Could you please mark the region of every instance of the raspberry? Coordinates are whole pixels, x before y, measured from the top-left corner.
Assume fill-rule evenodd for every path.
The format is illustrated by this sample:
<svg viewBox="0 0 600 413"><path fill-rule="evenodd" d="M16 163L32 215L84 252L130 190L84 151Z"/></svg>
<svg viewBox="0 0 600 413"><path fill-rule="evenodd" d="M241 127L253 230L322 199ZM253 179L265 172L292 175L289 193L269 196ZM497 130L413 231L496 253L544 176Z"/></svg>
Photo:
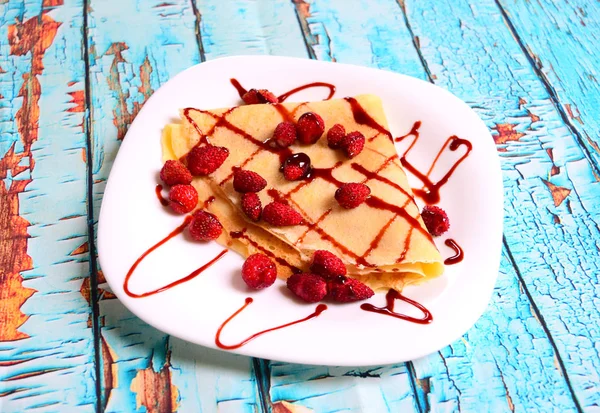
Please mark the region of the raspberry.
<svg viewBox="0 0 600 413"><path fill-rule="evenodd" d="M266 89L251 89L245 93L242 98L245 103L249 105L255 104L274 103L278 103L279 101L277 97L272 93Z"/></svg>
<svg viewBox="0 0 600 413"><path fill-rule="evenodd" d="M346 134L344 126L340 124L336 124L328 130L327 136L328 146L333 149L338 149L343 139L345 138Z"/></svg>
<svg viewBox="0 0 600 413"><path fill-rule="evenodd" d="M160 173L160 178L166 185L173 186L179 184L190 184L192 181L192 176L184 164L177 160L167 160L163 166Z"/></svg>
<svg viewBox="0 0 600 413"><path fill-rule="evenodd" d="M199 210L194 213L192 220L189 226L189 233L194 240L201 241L209 241L218 238L222 232L222 225L216 216L206 211Z"/></svg>
<svg viewBox="0 0 600 413"><path fill-rule="evenodd" d="M169 195L169 204L172 209L176 212L180 214L185 214L192 211L196 206L198 202L198 194L195 188L191 185L176 185L171 188Z"/></svg>
<svg viewBox="0 0 600 413"><path fill-rule="evenodd" d="M325 250L317 250L314 254L310 270L326 279L333 277L346 275L347 270L342 260L332 253Z"/></svg>
<svg viewBox="0 0 600 413"><path fill-rule="evenodd" d="M365 143L365 138L363 134L357 131L350 133L344 137L340 144L340 146L344 151L349 158L353 158L359 154L363 150Z"/></svg>
<svg viewBox="0 0 600 413"><path fill-rule="evenodd" d="M265 188L268 182L257 173L249 170L236 169L234 173L233 185L234 189L238 192L244 193L253 192L258 192Z"/></svg>
<svg viewBox="0 0 600 413"><path fill-rule="evenodd" d="M262 205L259 196L255 193L247 193L242 195L241 202L241 207L246 216L250 219L255 222L259 222L262 212Z"/></svg>
<svg viewBox="0 0 600 413"><path fill-rule="evenodd" d="M327 293L327 284L322 278L314 274L301 273L299 274L294 274L287 279L287 287L298 297L304 301L311 303L317 302L323 299Z"/></svg>
<svg viewBox="0 0 600 413"><path fill-rule="evenodd" d="M357 280L343 276L338 276L331 280L327 283L328 293L327 297L336 302L346 303L368 299L374 295L374 291L369 287L363 283Z"/></svg>
<svg viewBox="0 0 600 413"><path fill-rule="evenodd" d="M365 201L369 197L370 193L370 189L367 185L359 183L346 183L336 190L335 194L335 198L341 206L347 209L351 209L355 208Z"/></svg>
<svg viewBox="0 0 600 413"><path fill-rule="evenodd" d="M197 176L210 174L220 167L229 155L229 151L227 148L210 145L205 145L203 146L197 146L192 149L187 156L188 168L191 173Z"/></svg>
<svg viewBox="0 0 600 413"><path fill-rule="evenodd" d="M325 126L323 119L317 114L313 112L307 112L302 115L298 120L296 125L297 129L298 139L301 143L306 144L312 144L318 141L324 132Z"/></svg>
<svg viewBox="0 0 600 413"><path fill-rule="evenodd" d="M294 209L284 203L275 201L270 203L264 207L262 215L263 220L272 225L277 226L289 226L301 224L303 221L302 216Z"/></svg>
<svg viewBox="0 0 600 413"><path fill-rule="evenodd" d="M291 122L280 122L275 129L273 136L273 140L280 148L288 147L293 144L297 137L296 126Z"/></svg>
<svg viewBox="0 0 600 413"><path fill-rule="evenodd" d="M421 216L429 233L433 236L439 236L448 231L450 225L448 217L444 210L436 206L432 206L426 205L421 212Z"/></svg>
<svg viewBox="0 0 600 413"><path fill-rule="evenodd" d="M248 257L242 266L241 275L243 280L250 288L258 290L271 286L275 281L277 277L277 271L276 266L265 254L253 254Z"/></svg>
<svg viewBox="0 0 600 413"><path fill-rule="evenodd" d="M307 171L299 166L295 165L290 165L283 168L283 174L285 178L285 179L289 181L293 181L301 179L305 175Z"/></svg>

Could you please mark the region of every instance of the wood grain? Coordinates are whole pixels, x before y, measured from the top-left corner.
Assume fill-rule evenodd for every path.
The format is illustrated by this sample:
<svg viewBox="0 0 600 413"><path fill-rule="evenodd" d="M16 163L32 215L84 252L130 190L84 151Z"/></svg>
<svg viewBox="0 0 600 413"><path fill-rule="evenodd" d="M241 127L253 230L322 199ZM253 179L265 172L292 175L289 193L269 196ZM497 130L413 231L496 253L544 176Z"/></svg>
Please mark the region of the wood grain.
<svg viewBox="0 0 600 413"><path fill-rule="evenodd" d="M578 144L576 137L564 122L549 92L506 25L501 11L493 1L456 1L446 2L409 2L406 7L413 33L421 38L420 50L438 84L448 89L469 103L491 129L494 125L513 124L516 131L524 135L517 141L509 141L500 145L505 189L505 236L507 245L526 293L531 298L534 311L551 338L562 373L575 396L576 409L598 404L600 359L596 345L600 332L600 307L590 304L600 291L597 277L600 261L595 244L599 236L596 193L599 189L593 168ZM549 394L546 398L551 405L556 400ZM431 31L430 27L444 27L439 31Z"/></svg>
<svg viewBox="0 0 600 413"><path fill-rule="evenodd" d="M365 9L378 9L364 19L357 19L355 14L341 2L331 1L301 2L298 15L306 20L306 28L316 27L329 33L327 47L335 52L319 55L325 59L342 61L343 53L351 54L352 62L385 68L390 55L380 56L372 51L381 48L375 44L363 49L363 54L357 52L356 44L365 43L361 34L373 29L383 33L398 29L404 10L412 41L404 46L414 46L412 63L405 68L395 68L400 71L421 71L421 78L428 78L459 95L476 109L491 128L495 128L500 150L518 151L519 147L506 149L508 145L527 136L524 126L540 120L541 115L545 113L518 96L507 94L507 86L518 82L505 66L519 56L518 50L507 56L500 48L510 46L497 40L511 37L506 27L479 21L475 24L473 15L479 16L483 10L495 10L493 3L479 7L459 1L454 5L436 3L378 1L369 3L362 8L364 13L370 13ZM469 344L485 349L474 360L466 356L454 357L453 353L467 353L463 350L458 351L460 343L444 350L439 354L414 363L415 381L421 410L453 410L463 406L486 406L500 410L513 406L536 407L540 401L524 392L515 392L520 386L521 378L514 374L517 368L505 363L492 364L493 370L476 368L479 362L489 365L496 355L507 351L505 341L511 339L508 331L499 331L500 337L492 337L487 330L475 327L465 338ZM550 405L565 409L575 409L567 384L561 377L561 372L555 368L547 371L547 377L540 377L544 384L535 383L533 387L548 390L537 395ZM525 357L535 359L543 366L555 366L553 342L543 324L538 324L537 337L524 334L530 350ZM529 314L496 314L498 324L520 323L519 319L537 315L536 303L531 303ZM515 288L509 288L513 301L529 303L527 295ZM476 27L482 31L494 29L498 32L492 43L490 34L479 36L469 27ZM489 377L494 377L499 390L505 390L491 393L487 391ZM537 186L549 196L554 209L554 201L543 182L538 180ZM533 345L541 340L550 351L540 352ZM514 363L519 359L518 348L513 347L510 357ZM535 158L548 158L548 153L543 150L551 146L546 144ZM526 193L523 187L523 193L508 193L509 199L522 198ZM494 81L490 81L490 67L499 66L502 70L493 73ZM510 231L517 234L525 226L521 219L521 227ZM515 73L522 74L523 68L514 67ZM531 138L540 144L538 133ZM561 121L555 111L553 121ZM514 117L524 119L515 125ZM411 52L398 51L403 57ZM524 155L520 153L513 156L516 160ZM505 272L508 264L506 260L502 263ZM515 167L505 164L505 171ZM377 43L376 37L370 40L370 44ZM562 163L554 156L557 167ZM522 83L532 82L527 78L523 78ZM441 28L432 33L431 27ZM554 394L565 395L555 399ZM514 270L507 273L517 276ZM464 24L470 16L469 25ZM509 404L507 394L512 396ZM490 120L490 113L496 116Z"/></svg>
<svg viewBox="0 0 600 413"><path fill-rule="evenodd" d="M562 2L551 0L535 2L519 2L502 0L497 2L517 40L541 79L565 121L594 162L597 168L600 164L600 138L598 134L599 122L596 114L600 99L599 71L600 59L596 52L595 46L600 39L600 5L596 2L581 0Z"/></svg>
<svg viewBox="0 0 600 413"><path fill-rule="evenodd" d="M592 411L600 405L599 298L598 267L598 183L600 154L595 113L598 98L596 42L600 6L587 1L434 0L330 0L254 1L122 0L118 2L101 0L0 0L0 332L0 411L94 411L98 396L100 411L198 412L313 411ZM487 312L461 340L433 355L407 364L367 368L342 368L294 365L233 355L189 344L157 331L129 313L106 287L100 268L88 278L94 245L88 241L87 201L96 221L106 180L116 154L129 125L151 94L176 73L202 60L237 54L277 54L357 64L401 72L438 84L470 103L490 128L502 159L505 189L505 245L498 283ZM92 200L86 197L86 162L91 169ZM95 376L94 351L98 351L100 377ZM91 327L97 321L101 334L94 339ZM94 296L99 298L97 319L93 317ZM86 75L90 94L86 96Z"/></svg>
<svg viewBox="0 0 600 413"><path fill-rule="evenodd" d="M83 127L84 113L80 100L84 88L85 68L81 58L82 32L82 1L44 2L40 0L0 4L0 173L0 411L7 412L65 410L87 412L94 411L95 398L93 336L89 324L91 309L80 289L88 275L89 252L83 247L87 243L86 166L81 157L86 141Z"/></svg>
<svg viewBox="0 0 600 413"><path fill-rule="evenodd" d="M91 101L94 183L94 209L96 218L106 180L116 154L129 125L150 95L175 74L200 61L200 49L194 26L200 16L189 1L147 1L125 0L116 8L108 2L92 0L89 9L89 33ZM259 408L259 396L253 372L251 359L204 348L174 339L148 325L130 313L119 301L104 293L99 303L101 328L102 390L101 403L104 411L193 412L201 411L252 412ZM102 289L108 288L105 284L99 283ZM160 136L156 135L155 142L159 143Z"/></svg>

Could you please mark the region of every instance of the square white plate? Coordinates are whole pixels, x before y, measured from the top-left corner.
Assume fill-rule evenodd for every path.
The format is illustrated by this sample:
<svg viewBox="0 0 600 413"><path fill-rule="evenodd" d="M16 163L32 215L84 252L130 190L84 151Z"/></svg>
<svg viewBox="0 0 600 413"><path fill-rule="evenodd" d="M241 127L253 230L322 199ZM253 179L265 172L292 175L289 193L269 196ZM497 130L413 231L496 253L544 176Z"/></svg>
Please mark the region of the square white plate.
<svg viewBox="0 0 600 413"><path fill-rule="evenodd" d="M178 119L178 109L190 106L207 109L239 105L241 100L229 80L236 77L245 87L267 88L277 94L309 82L330 82L337 87L335 98L370 93L382 98L392 134L398 136L408 133L415 121L421 120L421 137L410 156L410 162L425 171L448 137L455 134L473 144L472 152L458 167L447 184L442 188L440 206L447 211L451 224L450 232L435 240L444 258L453 253L442 241L454 238L464 250L464 261L447 267L444 276L421 285L406 288L403 294L425 305L433 315L433 323L421 325L361 310L360 303L332 305L317 318L261 336L235 351L242 354L289 362L329 365L376 365L411 360L438 350L463 335L482 314L491 296L499 268L502 236L503 201L500 165L493 139L485 125L465 103L441 88L411 77L374 69L340 64L274 56L242 56L215 60L197 65L179 74L158 90L146 103L131 126L117 156L105 192L100 215L98 242L99 259L105 276L115 294L135 314L158 329L191 342L215 348L215 335L219 326L251 297L255 300L223 330L221 341L226 344L238 343L256 332L305 317L314 311L316 304L303 304L291 299L283 281L278 280L274 286L260 292L248 291L240 277L243 258L232 251L199 276L185 283L150 297L132 298L124 293L123 284L127 272L138 257L182 223L183 217L169 213L157 201L155 189L162 164L160 140L163 125ZM211 259L223 249L216 242L196 243L181 234L159 248L140 264L131 279L130 288L137 293L153 290L185 276ZM290 101L320 100L327 96L328 89L314 87L291 97ZM456 157L442 155L433 174L434 178L451 168ZM419 316L420 312L397 300L395 310ZM385 307L385 294L377 294L367 302ZM412 185L419 187L419 181L410 177ZM400 142L399 151L407 145Z"/></svg>

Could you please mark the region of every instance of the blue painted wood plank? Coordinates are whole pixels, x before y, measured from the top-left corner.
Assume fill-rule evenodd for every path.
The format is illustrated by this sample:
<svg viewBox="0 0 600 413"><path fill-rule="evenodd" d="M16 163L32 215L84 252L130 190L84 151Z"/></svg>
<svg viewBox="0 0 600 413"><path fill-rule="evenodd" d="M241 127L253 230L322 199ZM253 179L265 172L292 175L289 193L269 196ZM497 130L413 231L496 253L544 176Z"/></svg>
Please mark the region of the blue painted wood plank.
<svg viewBox="0 0 600 413"><path fill-rule="evenodd" d="M200 35L205 55L207 60L219 57L237 55L269 54L299 57L306 57L306 49L293 8L288 1L255 0L247 1L236 0L226 1L194 1L198 15Z"/></svg>
<svg viewBox="0 0 600 413"><path fill-rule="evenodd" d="M300 404L320 413L344 411L351 412L420 412L412 387L410 374L405 363L387 366L362 367L358 368L310 366L275 362L271 362L269 366L271 373L271 382L270 393L273 402L284 400Z"/></svg>
<svg viewBox="0 0 600 413"><path fill-rule="evenodd" d="M434 355L413 361L419 387L423 390L424 404L434 411L483 411L496 412L519 411L576 411L570 392L557 365L554 350L526 295L522 293L522 286L508 257L504 251L497 285L487 310L471 330L459 340Z"/></svg>
<svg viewBox="0 0 600 413"><path fill-rule="evenodd" d="M408 2L406 6L413 33L420 38L420 51L437 83L467 101L494 132L502 157L505 191L505 238L538 317L542 320L558 351L558 362L581 407L598 406L600 398L600 359L597 344L600 335L600 307L591 304L600 294L598 279L600 260L597 251L599 237L597 205L599 186L592 167L561 117L551 97L510 31L504 24L503 15L492 0L475 3L464 1L450 2ZM439 31L432 31L430 27L444 27ZM555 400L548 395L548 404Z"/></svg>
<svg viewBox="0 0 600 413"><path fill-rule="evenodd" d="M421 409L453 410L459 405L474 407L479 403L493 409L504 410L509 408L506 393L510 394L512 406L521 406L526 409L536 409L540 400L562 409L572 409L574 405L570 398L569 389L554 365L554 354L550 340L540 324L532 322L534 311L515 313L509 315L502 312L495 314L493 320L500 325L526 325L531 329L536 328L536 335L526 334L519 338L529 350L520 356L517 346L507 346L504 342L515 339L510 331L498 330L498 337L490 336L488 329L475 327L465 337L470 346L485 349L467 357L451 357L450 364L443 358L459 352L460 342L436 355L414 363ZM430 72L432 80L454 91L455 84L462 85L466 92L460 96L486 116L482 116L490 126L513 120L519 113L504 114L505 105L513 99L519 104L518 97L497 97L513 79L510 71L505 68L501 75L496 75L496 85L489 80L490 75L482 69L477 73L478 79L470 79L476 75L465 76L463 72L482 64L476 59L492 59L486 49L472 51L482 41L474 38L446 38L447 25L460 30L460 22L430 21L426 26L419 21L423 28L414 39L408 38L405 42L405 50L393 52L404 57L412 55L408 68L388 66L389 55L379 56L372 50L381 50L383 46L364 48L363 54L357 53L354 44L362 41L361 34L370 30L363 26L370 25L383 33L398 29L398 22L403 22L402 10L403 2L381 1L368 3L373 17L359 20L343 2L320 1L303 3L299 10L308 23L308 27L316 27L329 33L327 44L337 61L346 62L339 57L347 53L352 62L404 72L421 73L418 77L425 78ZM410 28L404 28L407 32L414 31L415 13L420 13L419 19L433 14L451 19L463 18L463 2L454 10L445 9L437 3L419 6L417 11L412 3L407 4ZM525 366L524 359L539 366L550 367L540 379L541 383L532 383L530 390L544 388L542 392L516 391L522 388L518 372ZM528 307L529 299L516 288L503 288L499 282L496 292L504 295L510 293L509 300ZM423 45L440 48L448 55L458 55L462 58L459 64L445 54L443 62L423 53ZM508 354L503 357L514 363L519 362L519 367L505 363L489 364L503 352ZM535 116L521 108L521 117L531 122ZM444 30L435 30L436 46L428 37L434 26ZM494 378L495 393L487 392L489 378ZM514 271L509 271L505 259L502 273L515 277ZM386 44L388 39L373 37L370 42ZM497 122L488 122L492 111L499 114ZM337 30L344 39L340 40L332 34ZM489 311L478 326L487 318L489 324ZM409 50L414 44L419 50ZM540 152L548 157L543 147ZM504 384L508 390L502 393ZM513 56L519 57L518 49ZM468 68L460 71L462 65ZM326 53L323 58L331 58ZM447 391L453 387L458 390ZM488 50L494 50L491 44Z"/></svg>
<svg viewBox="0 0 600 413"><path fill-rule="evenodd" d="M599 121L596 115L600 100L600 57L596 51L600 36L600 5L596 2L581 0L562 2L551 0L532 2L520 2L500 0L498 4L506 14L510 25L555 99L570 126L580 136L580 142L587 150L598 167L600 163L600 140L598 136Z"/></svg>
<svg viewBox="0 0 600 413"><path fill-rule="evenodd" d="M190 1L121 1L117 9L113 3L92 0L90 4L89 21L89 36L92 109L92 136L94 144L94 208L96 217L107 177L127 127L148 97L173 75L200 61L201 55L195 32L196 23L199 18ZM102 403L107 412L134 411L167 411L194 412L200 411L253 412L259 408L259 396L250 358L210 350L174 339L146 324L130 313L115 299L100 300L103 385Z"/></svg>
<svg viewBox="0 0 600 413"><path fill-rule="evenodd" d="M93 336L89 323L91 314L86 287L89 273L87 240L86 167L84 154L86 141L83 125L85 68L81 58L83 1L68 0L55 8L41 1L5 1L0 6L0 175L0 332L0 412L43 411L95 412L95 396Z"/></svg>

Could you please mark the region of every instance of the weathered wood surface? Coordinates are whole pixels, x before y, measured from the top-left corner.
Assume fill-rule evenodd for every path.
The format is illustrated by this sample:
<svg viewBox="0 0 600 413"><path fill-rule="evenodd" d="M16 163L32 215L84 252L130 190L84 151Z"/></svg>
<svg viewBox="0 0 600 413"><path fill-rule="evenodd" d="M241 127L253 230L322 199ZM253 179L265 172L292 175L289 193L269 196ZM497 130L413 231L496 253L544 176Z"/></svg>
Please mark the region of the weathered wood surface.
<svg viewBox="0 0 600 413"><path fill-rule="evenodd" d="M87 221L85 106L84 98L85 66L81 56L83 3L75 0L54 8L51 1L38 1L0 3L0 161L0 412L38 411L42 412L59 411L65 404L80 412L94 412L96 398L91 310L88 301L90 293L85 282L89 273Z"/></svg>
<svg viewBox="0 0 600 413"><path fill-rule="evenodd" d="M283 400L321 412L474 411L592 411L600 405L599 309L597 183L597 131L595 114L597 57L593 55L600 11L589 2L486 0L471 1L361 0L270 1L168 0L56 0L22 1L0 1L0 176L0 411L101 411L198 412L283 411ZM502 158L505 188L505 246L498 283L488 311L461 340L433 355L410 363L368 368L331 368L278 363L228 354L185 343L153 329L127 311L107 289L88 237L93 234L106 179L126 129L149 96L173 75L200 61L236 54L275 54L359 64L391 70L434 82L458 95L473 107L492 130ZM86 201L93 227L88 231Z"/></svg>

